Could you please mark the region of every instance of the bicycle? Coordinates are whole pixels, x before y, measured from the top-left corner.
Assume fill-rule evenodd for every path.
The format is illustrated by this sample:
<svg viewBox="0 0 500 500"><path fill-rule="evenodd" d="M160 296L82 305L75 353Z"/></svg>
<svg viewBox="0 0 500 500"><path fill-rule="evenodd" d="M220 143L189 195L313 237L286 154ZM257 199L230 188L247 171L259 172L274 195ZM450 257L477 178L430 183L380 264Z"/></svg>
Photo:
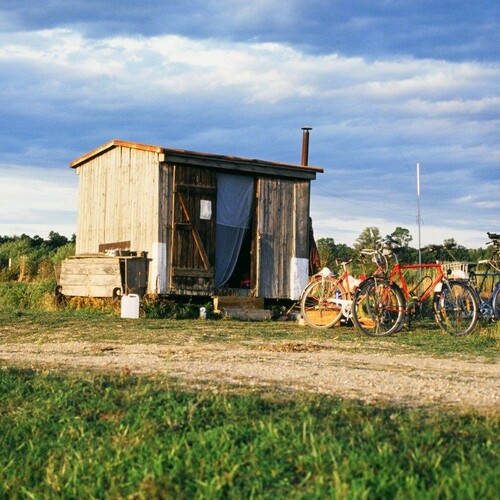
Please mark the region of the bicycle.
<svg viewBox="0 0 500 500"><path fill-rule="evenodd" d="M481 260L476 264L468 264L468 281L475 293L479 302L479 313L481 317L489 321L496 320L500 320L500 266L497 260L497 256L500 256L500 234L492 233L488 232L487 234L491 241L486 244L488 245L492 244L494 248L492 259ZM487 265L485 272L477 273L474 268L481 265ZM492 286L490 292L485 290L488 285ZM493 285L495 278L497 279L496 284ZM495 272L488 272L492 269Z"/></svg>
<svg viewBox="0 0 500 500"><path fill-rule="evenodd" d="M301 315L309 326L319 329L326 329L334 326L343 318L347 320L351 320L352 293L355 287L360 281L350 275L348 270L348 266L353 260L352 258L343 262L336 263L344 269L338 278L326 267L314 276L309 284L305 287L300 300Z"/></svg>
<svg viewBox="0 0 500 500"><path fill-rule="evenodd" d="M396 254L400 247L398 242L388 236L375 250L371 250L374 261L378 267L374 274L361 283L354 294L352 306L352 320L358 331L370 336L379 337L391 335L401 330L406 320L410 320L422 306L426 299L433 295L433 307L435 319L441 329L453 335L466 335L472 332L478 320L478 300L471 286L463 281L446 279L441 263L423 264L400 264ZM425 271L429 273L420 278L416 285L410 288L405 280L404 272L409 270ZM388 260L391 256L396 262L389 272Z"/></svg>
<svg viewBox="0 0 500 500"><path fill-rule="evenodd" d="M486 245L494 245L492 259L481 260L476 263L464 262L457 261L456 257L452 254L451 249L456 245L435 246L436 250L442 248L453 260L450 262L443 262L443 267L448 274L453 279L467 281L474 291L478 300L479 306L479 317L489 321L500 319L500 268L497 261L500 254L500 234L486 232L490 240ZM476 267L486 265L487 266L484 272L479 273L475 271Z"/></svg>

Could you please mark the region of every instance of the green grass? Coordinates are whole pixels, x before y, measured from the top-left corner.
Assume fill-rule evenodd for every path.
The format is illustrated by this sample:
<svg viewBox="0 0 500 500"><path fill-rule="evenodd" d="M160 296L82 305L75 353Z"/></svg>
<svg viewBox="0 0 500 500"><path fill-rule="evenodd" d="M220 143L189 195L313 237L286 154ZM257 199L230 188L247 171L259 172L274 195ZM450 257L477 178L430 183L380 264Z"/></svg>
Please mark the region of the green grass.
<svg viewBox="0 0 500 500"><path fill-rule="evenodd" d="M0 497L11 498L253 498L495 498L500 488L498 453L498 418L466 413L370 406L310 395L278 393L221 393L183 390L164 379L135 378L124 376L67 376L14 369L2 369L0 377Z"/></svg>
<svg viewBox="0 0 500 500"><path fill-rule="evenodd" d="M442 332L432 320L419 321L411 330L406 329L391 337L380 339L367 337L359 333L352 327L342 327L324 330L315 330L290 321L247 322L223 320L178 320L152 319L126 320L101 312L96 312L89 309L51 311L0 311L0 337L3 342L36 342L83 340L91 342L118 341L126 344L137 343L155 343L169 345L178 345L187 342L240 342L250 348L267 343L284 341L305 342L335 342L335 349L351 349L354 342L357 349L364 350L397 353L414 353L439 357L459 356L465 358L480 358L487 361L497 361L500 344L500 323L480 325L473 333L465 337L455 337Z"/></svg>

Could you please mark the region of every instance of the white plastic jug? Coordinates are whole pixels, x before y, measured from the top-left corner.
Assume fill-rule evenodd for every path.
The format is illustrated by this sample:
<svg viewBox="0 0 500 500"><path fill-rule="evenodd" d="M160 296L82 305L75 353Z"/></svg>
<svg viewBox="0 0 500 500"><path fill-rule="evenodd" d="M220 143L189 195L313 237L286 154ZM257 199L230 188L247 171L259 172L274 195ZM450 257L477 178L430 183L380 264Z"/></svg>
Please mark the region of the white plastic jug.
<svg viewBox="0 0 500 500"><path fill-rule="evenodd" d="M200 307L199 312L200 313L199 316L200 319L205 320L207 317L207 311L205 307Z"/></svg>
<svg viewBox="0 0 500 500"><path fill-rule="evenodd" d="M128 295L123 295L121 299L121 318L125 318L138 319L139 317L139 304L140 302L138 294L130 294Z"/></svg>

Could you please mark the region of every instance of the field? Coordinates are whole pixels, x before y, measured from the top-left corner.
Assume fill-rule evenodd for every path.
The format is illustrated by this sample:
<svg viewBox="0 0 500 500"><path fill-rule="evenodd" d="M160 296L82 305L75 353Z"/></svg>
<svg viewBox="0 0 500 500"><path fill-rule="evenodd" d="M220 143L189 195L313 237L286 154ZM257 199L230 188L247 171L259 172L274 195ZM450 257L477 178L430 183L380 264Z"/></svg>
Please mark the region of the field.
<svg viewBox="0 0 500 500"><path fill-rule="evenodd" d="M499 394L498 347L500 338L498 325L482 325L473 335L459 339L445 335L431 323L421 323L418 328L384 340L362 337L347 326L319 332L290 322L251 323L221 320L129 320L82 312L1 313L0 429L0 496L23 498L74 497L187 498L298 497L365 498L495 498L500 487L498 451Z"/></svg>

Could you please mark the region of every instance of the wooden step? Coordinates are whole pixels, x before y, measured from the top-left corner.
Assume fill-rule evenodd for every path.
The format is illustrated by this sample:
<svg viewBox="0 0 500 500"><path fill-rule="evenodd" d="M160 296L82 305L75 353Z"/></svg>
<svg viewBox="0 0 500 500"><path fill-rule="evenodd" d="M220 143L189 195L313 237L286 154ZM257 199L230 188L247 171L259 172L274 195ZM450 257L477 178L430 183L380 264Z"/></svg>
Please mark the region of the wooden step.
<svg viewBox="0 0 500 500"><path fill-rule="evenodd" d="M247 297L237 296L213 296L214 311L219 313L221 309L228 308L258 309L264 309L264 299L262 298Z"/></svg>
<svg viewBox="0 0 500 500"><path fill-rule="evenodd" d="M260 298L233 296L213 296L214 312L222 314L226 317L233 319L237 319L251 321L262 321L271 319L271 311L264 309L264 299Z"/></svg>
<svg viewBox="0 0 500 500"><path fill-rule="evenodd" d="M225 307L220 311L225 317L231 319L235 319L247 321L263 321L270 320L272 316L271 311L263 309L253 309L237 308Z"/></svg>

